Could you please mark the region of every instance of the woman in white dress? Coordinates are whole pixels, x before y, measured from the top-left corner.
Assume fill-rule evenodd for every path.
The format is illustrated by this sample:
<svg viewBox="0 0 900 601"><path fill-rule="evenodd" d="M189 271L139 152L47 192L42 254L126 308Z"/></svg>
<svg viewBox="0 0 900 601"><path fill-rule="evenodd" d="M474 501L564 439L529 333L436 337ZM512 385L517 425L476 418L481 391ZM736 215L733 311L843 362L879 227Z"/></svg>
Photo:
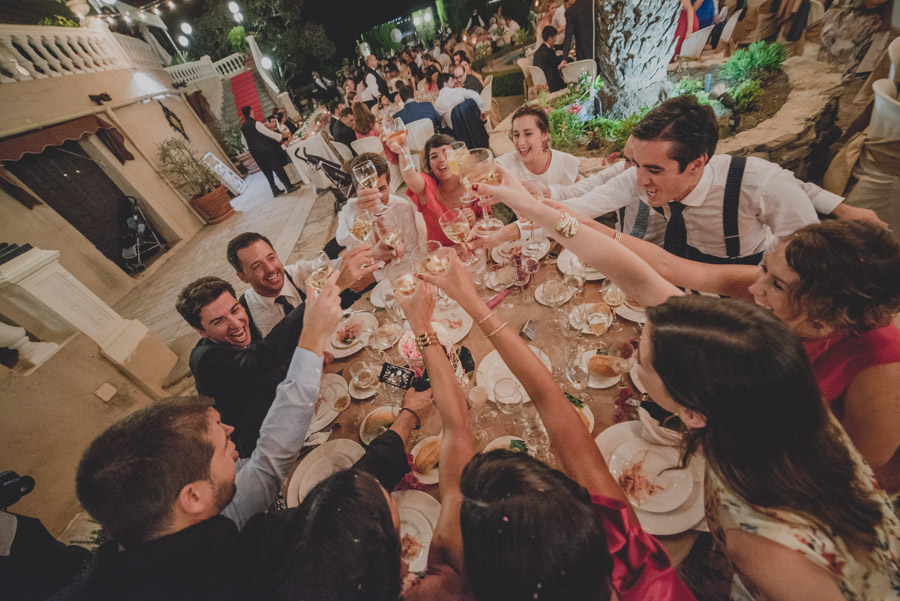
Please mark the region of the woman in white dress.
<svg viewBox="0 0 900 601"><path fill-rule="evenodd" d="M550 148L550 127L546 113L541 109L529 106L522 106L513 114L511 138L516 150L497 158L497 162L503 167L512 172L521 180L534 180L546 185L569 185L581 178L578 173L579 159L573 155Z"/></svg>

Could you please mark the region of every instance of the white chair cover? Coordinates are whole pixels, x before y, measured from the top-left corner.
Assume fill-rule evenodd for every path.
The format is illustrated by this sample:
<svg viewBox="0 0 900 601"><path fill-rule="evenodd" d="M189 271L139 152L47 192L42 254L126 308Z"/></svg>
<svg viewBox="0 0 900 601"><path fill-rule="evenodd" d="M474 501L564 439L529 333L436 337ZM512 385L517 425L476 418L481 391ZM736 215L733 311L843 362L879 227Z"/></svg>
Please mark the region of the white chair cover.
<svg viewBox="0 0 900 601"><path fill-rule="evenodd" d="M351 142L351 146L356 153L360 154L368 152L385 155L384 149L380 139L374 136L368 136L363 138L358 139Z"/></svg>
<svg viewBox="0 0 900 601"><path fill-rule="evenodd" d="M421 119L407 124L407 142L411 155L416 163L417 169L420 169L424 163L422 156L426 142L434 135L434 125L431 119Z"/></svg>
<svg viewBox="0 0 900 601"><path fill-rule="evenodd" d="M565 82L569 83L577 80L584 71L588 71L591 73L591 77L596 77L597 68L596 63L593 59L587 59L566 64L561 70L562 77Z"/></svg>
<svg viewBox="0 0 900 601"><path fill-rule="evenodd" d="M699 60L704 48L708 41L711 33L714 26L709 26L694 33L683 42L679 56L684 59L688 59Z"/></svg>
<svg viewBox="0 0 900 601"><path fill-rule="evenodd" d="M340 156L344 161L351 161L353 158L353 154L350 148L346 145L342 143L332 140L331 143Z"/></svg>
<svg viewBox="0 0 900 601"><path fill-rule="evenodd" d="M895 82L900 82L900 36L891 42L888 48L888 52L890 63L890 68L889 79Z"/></svg>
<svg viewBox="0 0 900 601"><path fill-rule="evenodd" d="M741 9L729 18L728 19L720 37L719 45L726 44L730 42L740 17L746 9Z"/></svg>
<svg viewBox="0 0 900 601"><path fill-rule="evenodd" d="M900 140L900 101L898 97L897 87L890 79L880 79L873 84L873 90L875 95L873 111L868 131L869 139L883 139Z"/></svg>
<svg viewBox="0 0 900 601"><path fill-rule="evenodd" d="M529 72L534 86L538 86L541 85L548 86L545 75L542 69L539 67L533 66L529 66Z"/></svg>

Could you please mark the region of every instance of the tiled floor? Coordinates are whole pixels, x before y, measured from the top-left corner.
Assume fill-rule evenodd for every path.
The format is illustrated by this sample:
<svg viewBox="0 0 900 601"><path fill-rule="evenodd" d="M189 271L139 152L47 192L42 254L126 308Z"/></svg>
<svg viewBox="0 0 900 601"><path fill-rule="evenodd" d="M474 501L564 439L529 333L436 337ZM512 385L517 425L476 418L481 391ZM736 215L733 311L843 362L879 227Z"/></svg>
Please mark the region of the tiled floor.
<svg viewBox="0 0 900 601"><path fill-rule="evenodd" d="M183 345L175 343L193 331L174 309L175 298L185 285L197 278L209 275L218 276L230 282L239 294L248 286L239 281L226 259L225 252L228 241L240 232L257 231L269 237L280 256L284 259L294 255L296 249L303 248L304 253L318 244L320 250L330 236L333 197L329 194L320 195L318 201L311 187L307 186L289 195L273 198L261 172L247 178L248 189L240 196L231 201L237 213L223 223L205 227L167 262L115 305L114 309L126 318L140 320L180 355L194 344L187 339Z"/></svg>

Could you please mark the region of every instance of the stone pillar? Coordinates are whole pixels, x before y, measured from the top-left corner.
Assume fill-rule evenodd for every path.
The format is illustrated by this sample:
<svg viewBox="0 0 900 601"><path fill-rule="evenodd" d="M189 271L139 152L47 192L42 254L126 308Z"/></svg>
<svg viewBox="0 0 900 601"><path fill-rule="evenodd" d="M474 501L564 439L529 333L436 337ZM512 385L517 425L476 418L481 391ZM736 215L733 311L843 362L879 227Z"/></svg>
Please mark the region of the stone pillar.
<svg viewBox="0 0 900 601"><path fill-rule="evenodd" d="M177 361L177 356L141 322L122 318L61 266L58 261L59 251L32 249L0 266L0 313L21 326L43 341L62 343L75 333L82 332L99 346L103 355L112 362L154 398L163 398L162 383Z"/></svg>
<svg viewBox="0 0 900 601"><path fill-rule="evenodd" d="M0 322L0 348L7 348L14 349L19 352L18 359L33 366L37 366L47 359L59 348L56 343L48 342L35 342L30 340L24 328L13 326Z"/></svg>

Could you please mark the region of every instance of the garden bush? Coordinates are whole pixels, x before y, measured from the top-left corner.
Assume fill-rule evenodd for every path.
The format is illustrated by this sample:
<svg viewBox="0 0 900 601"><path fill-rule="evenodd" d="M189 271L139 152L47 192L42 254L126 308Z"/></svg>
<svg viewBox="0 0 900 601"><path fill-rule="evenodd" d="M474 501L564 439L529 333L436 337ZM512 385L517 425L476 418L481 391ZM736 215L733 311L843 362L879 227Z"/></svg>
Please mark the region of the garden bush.
<svg viewBox="0 0 900 601"><path fill-rule="evenodd" d="M780 70L784 61L788 58L789 52L786 46L778 42L770 43L761 40L750 45L746 50L742 49L736 51L722 66L719 73L723 77L737 82L741 82L748 79L759 78L769 73Z"/></svg>

